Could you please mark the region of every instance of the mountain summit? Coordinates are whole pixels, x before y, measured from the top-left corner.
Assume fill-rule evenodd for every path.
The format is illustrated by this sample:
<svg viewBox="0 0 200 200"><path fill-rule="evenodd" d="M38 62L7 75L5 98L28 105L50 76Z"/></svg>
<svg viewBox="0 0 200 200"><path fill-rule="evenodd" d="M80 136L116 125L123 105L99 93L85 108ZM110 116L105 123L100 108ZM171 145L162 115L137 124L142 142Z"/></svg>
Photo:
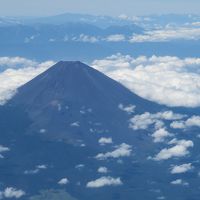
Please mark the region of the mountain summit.
<svg viewBox="0 0 200 200"><path fill-rule="evenodd" d="M122 103L126 104L131 102L130 98L134 98L134 103L138 103L143 106L152 104L147 101L135 95L127 89L117 82L109 78L103 74L96 70L78 61L70 61L68 62L64 61L60 61L45 72L41 74L31 81L18 89L18 93L17 94L12 101L16 103L21 103L25 105L30 105L34 106L38 99L40 105L43 106L42 104L48 104L49 101L56 100L70 101L89 104L90 103L96 103L96 104L104 102L105 104L110 103L118 104Z"/></svg>

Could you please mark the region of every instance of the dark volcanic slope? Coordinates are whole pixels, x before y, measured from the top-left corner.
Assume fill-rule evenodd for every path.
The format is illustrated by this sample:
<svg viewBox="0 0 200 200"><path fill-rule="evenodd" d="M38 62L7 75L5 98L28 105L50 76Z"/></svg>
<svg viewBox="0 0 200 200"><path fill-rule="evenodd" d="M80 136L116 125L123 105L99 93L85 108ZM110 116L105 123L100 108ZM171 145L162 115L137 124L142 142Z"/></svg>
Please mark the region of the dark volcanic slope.
<svg viewBox="0 0 200 200"><path fill-rule="evenodd" d="M121 134L128 125L127 123L128 117L126 113L119 109L119 104L126 106L133 104L136 106L136 112L141 113L148 110L151 111L155 111L161 108L157 105L143 99L134 94L120 84L94 69L80 62L65 62L61 61L19 89L17 95L13 98L9 104L17 106L22 106L28 113L33 122L32 127L28 132L37 132L41 129L48 129L47 137L66 138L72 140L74 136L77 139L83 139L93 127L93 123L101 123L105 132L106 131L112 130L113 136L120 140L129 135L125 133ZM81 128L78 132L69 126L75 122L78 122ZM72 135L73 131L76 133Z"/></svg>
<svg viewBox="0 0 200 200"><path fill-rule="evenodd" d="M21 200L75 200L88 200L92 199L99 200L154 200L158 199L181 200L199 200L199 149L200 141L197 137L199 130L198 124L182 129L175 129L170 126L171 121L184 120L192 116L178 115L172 112L164 112L167 108L143 99L132 93L120 84L92 68L80 62L59 62L48 70L18 89L18 93L5 105L0 108L0 131L1 137L0 145L10 148L8 150L0 146L0 179L1 192L7 187L14 187L25 191L26 195L22 196ZM188 171L182 174L175 174L171 173L173 166L187 164ZM65 185L57 184L63 178L67 178L70 182ZM130 118L136 129L130 128ZM158 160L156 155L164 149ZM98 167L107 167L107 171L103 168ZM102 188L103 184L108 184ZM173 138L173 142L169 143Z"/></svg>

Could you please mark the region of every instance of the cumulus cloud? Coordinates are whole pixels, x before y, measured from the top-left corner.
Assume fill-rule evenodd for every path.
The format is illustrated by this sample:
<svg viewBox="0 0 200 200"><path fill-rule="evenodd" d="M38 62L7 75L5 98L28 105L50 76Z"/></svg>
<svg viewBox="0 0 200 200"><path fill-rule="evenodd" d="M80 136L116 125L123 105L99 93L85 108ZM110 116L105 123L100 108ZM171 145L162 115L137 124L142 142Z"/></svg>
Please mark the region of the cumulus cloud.
<svg viewBox="0 0 200 200"><path fill-rule="evenodd" d="M193 116L189 118L185 121L180 120L182 121L175 121L170 124L171 127L175 129L183 129L195 126L198 127L200 127L200 116Z"/></svg>
<svg viewBox="0 0 200 200"><path fill-rule="evenodd" d="M11 150L7 147L0 145L0 158L4 158L5 157L1 154L3 153Z"/></svg>
<svg viewBox="0 0 200 200"><path fill-rule="evenodd" d="M184 173L193 169L193 167L191 163L189 163L187 164L177 165L173 166L172 170L171 171L172 174L177 174Z"/></svg>
<svg viewBox="0 0 200 200"><path fill-rule="evenodd" d="M107 159L108 158L114 158L125 157L129 157L131 154L132 150L131 146L125 143L123 143L121 144L117 146L116 145L116 149L110 152L104 153L99 153L96 157L96 159L103 160Z"/></svg>
<svg viewBox="0 0 200 200"><path fill-rule="evenodd" d="M16 198L16 199L20 198L25 195L25 192L22 190L18 190L15 188L11 187L7 187L6 189L5 187L5 190L0 192L0 195L1 199L4 198Z"/></svg>
<svg viewBox="0 0 200 200"><path fill-rule="evenodd" d="M92 66L96 69L104 73L110 77L121 83L129 89L140 96L149 100L151 100L161 104L164 104L170 106L175 106L196 107L200 106L200 72L199 68L200 64L200 58L189 58L181 59L177 57L172 57L168 56L162 57L155 56L149 57L141 56L136 58L126 55L117 54L105 58L101 60L96 60L92 62Z"/></svg>
<svg viewBox="0 0 200 200"><path fill-rule="evenodd" d="M185 127L184 121L173 121L170 125L171 128L178 129L184 129Z"/></svg>
<svg viewBox="0 0 200 200"><path fill-rule="evenodd" d="M67 178L63 178L57 182L59 183L57 184L61 185L65 185L69 183L69 180Z"/></svg>
<svg viewBox="0 0 200 200"><path fill-rule="evenodd" d="M98 170L99 173L108 173L108 169L105 167L99 167Z"/></svg>
<svg viewBox="0 0 200 200"><path fill-rule="evenodd" d="M195 126L200 127L200 116L192 116L192 117L186 120L185 123L186 127L188 127Z"/></svg>
<svg viewBox="0 0 200 200"><path fill-rule="evenodd" d="M47 169L47 166L45 165L37 165L36 168L41 169Z"/></svg>
<svg viewBox="0 0 200 200"><path fill-rule="evenodd" d="M199 40L200 38L200 28L196 27L176 27L170 28L172 27L167 27L163 29L162 29L147 31L143 34L134 34L130 40L130 42L134 43L143 42L163 42L175 40L181 40L179 39L186 40Z"/></svg>
<svg viewBox="0 0 200 200"><path fill-rule="evenodd" d="M107 138L103 137L101 138L100 138L98 142L99 142L100 145L112 144L113 142L111 137Z"/></svg>
<svg viewBox="0 0 200 200"><path fill-rule="evenodd" d="M32 62L23 58L17 58L19 57L15 58L11 58L11 59L10 63L12 64L7 63L8 67L12 67L0 73L0 83L1 81L0 88L0 105L2 105L13 96L16 92L17 88L21 86L35 77L46 70L55 63L53 61L49 61L41 63L37 63L33 61ZM16 69L12 69L15 65L15 61L17 66L18 65L22 66L22 68Z"/></svg>
<svg viewBox="0 0 200 200"><path fill-rule="evenodd" d="M131 117L129 127L135 130L142 129L146 129L150 126L149 125L153 124L157 122L157 121L158 120L153 117L152 116L149 112L144 112L146 113L139 115L135 115L132 119ZM164 123L161 123L161 127L163 124Z"/></svg>
<svg viewBox="0 0 200 200"><path fill-rule="evenodd" d="M175 145L169 148L165 148L160 151L154 158L154 160L158 161L162 160L166 160L171 158L174 157L181 157L185 156L189 154L188 148L193 147L194 145L192 141L190 140L180 140L174 139L169 142L170 145Z"/></svg>
<svg viewBox="0 0 200 200"><path fill-rule="evenodd" d="M109 176L107 177L102 177L93 181L88 182L86 186L89 188L98 188L106 186L116 186L121 185L123 184L120 178L118 177L119 178L114 178Z"/></svg>
<svg viewBox="0 0 200 200"><path fill-rule="evenodd" d="M130 122L129 127L135 130L142 129L147 129L150 125L154 124L156 129L162 128L164 125L163 121L161 120L172 120L181 119L185 117L185 115L175 113L171 111L163 111L165 112L152 113L146 112L140 115L136 115L130 119Z"/></svg>
<svg viewBox="0 0 200 200"><path fill-rule="evenodd" d="M136 105L135 107L135 105L131 105L125 106L123 104L119 104L118 108L122 110L123 111L128 112L126 113L131 114L135 112Z"/></svg>
<svg viewBox="0 0 200 200"><path fill-rule="evenodd" d="M154 142L156 143L160 142L164 142L165 138L168 137L172 136L174 134L169 133L165 128L161 128L157 130L152 134L153 139L154 137Z"/></svg>

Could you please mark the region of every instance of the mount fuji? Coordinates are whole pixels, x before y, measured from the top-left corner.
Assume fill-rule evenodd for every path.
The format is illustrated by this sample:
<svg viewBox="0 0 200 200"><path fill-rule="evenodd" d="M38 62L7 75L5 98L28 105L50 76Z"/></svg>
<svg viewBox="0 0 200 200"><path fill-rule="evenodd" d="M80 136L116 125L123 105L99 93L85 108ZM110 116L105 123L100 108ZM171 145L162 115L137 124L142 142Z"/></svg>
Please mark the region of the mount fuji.
<svg viewBox="0 0 200 200"><path fill-rule="evenodd" d="M119 83L113 80L96 70L80 62L70 61L61 61L18 89L16 95L4 105L0 107L0 128L1 132L0 149L0 198L39 200L58 200L86 200L90 199L101 200L130 200L134 199L141 200L169 199L178 200L198 200L200 193L199 187L200 157L199 150L200 142L199 137L200 117L186 110L166 107L144 99L133 93Z"/></svg>

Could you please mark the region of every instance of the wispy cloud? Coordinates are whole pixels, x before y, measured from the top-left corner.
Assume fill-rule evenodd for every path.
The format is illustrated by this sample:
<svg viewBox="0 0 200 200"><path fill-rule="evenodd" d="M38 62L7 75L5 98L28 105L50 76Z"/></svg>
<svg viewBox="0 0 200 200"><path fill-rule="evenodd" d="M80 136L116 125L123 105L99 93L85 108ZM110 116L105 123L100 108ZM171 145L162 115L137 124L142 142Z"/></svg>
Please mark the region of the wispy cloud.
<svg viewBox="0 0 200 200"><path fill-rule="evenodd" d="M175 40L199 40L200 38L200 28L196 27L197 28L187 27L179 27L175 28L166 28L158 30L147 31L143 34L136 34L131 37L130 42L134 43L145 42L165 42Z"/></svg>
<svg viewBox="0 0 200 200"><path fill-rule="evenodd" d="M189 183L181 179L177 179L171 182L172 185L177 185L188 186L189 184Z"/></svg>
<svg viewBox="0 0 200 200"><path fill-rule="evenodd" d="M99 41L100 40L96 37L94 36L84 35L86 34L80 34L78 37L74 37L70 40L78 42L95 43ZM66 37L65 37L65 41L69 40L69 38L66 39Z"/></svg>
<svg viewBox="0 0 200 200"><path fill-rule="evenodd" d="M105 41L110 42L121 42L126 40L126 39L125 35L121 34L117 34L113 35L110 35L105 38Z"/></svg>

